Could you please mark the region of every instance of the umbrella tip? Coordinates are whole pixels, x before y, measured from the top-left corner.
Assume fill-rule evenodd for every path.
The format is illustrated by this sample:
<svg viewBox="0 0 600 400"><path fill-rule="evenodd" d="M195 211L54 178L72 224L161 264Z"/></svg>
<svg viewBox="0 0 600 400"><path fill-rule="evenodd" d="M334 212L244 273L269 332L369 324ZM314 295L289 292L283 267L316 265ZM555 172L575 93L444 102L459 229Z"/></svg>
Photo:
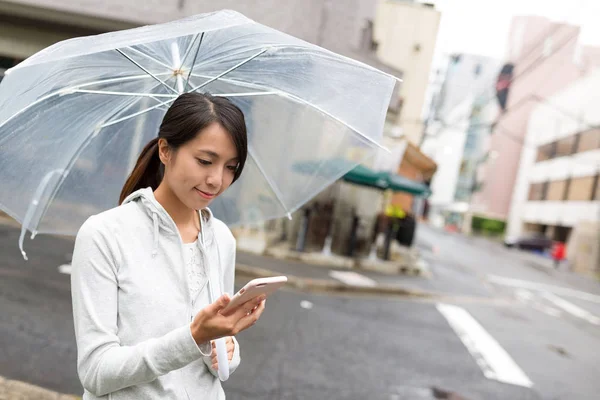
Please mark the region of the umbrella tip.
<svg viewBox="0 0 600 400"><path fill-rule="evenodd" d="M290 213L288 211L287 216L288 220L290 220L291 222L292 218L292 217Z"/></svg>

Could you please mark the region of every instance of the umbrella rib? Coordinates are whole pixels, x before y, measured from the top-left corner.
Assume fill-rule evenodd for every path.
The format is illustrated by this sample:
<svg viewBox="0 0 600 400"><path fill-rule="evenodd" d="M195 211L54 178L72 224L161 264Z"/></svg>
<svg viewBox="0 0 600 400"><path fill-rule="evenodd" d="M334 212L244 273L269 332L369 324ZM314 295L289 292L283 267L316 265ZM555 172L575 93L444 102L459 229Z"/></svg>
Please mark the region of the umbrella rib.
<svg viewBox="0 0 600 400"><path fill-rule="evenodd" d="M155 62L160 65L170 70L172 69L172 66L170 66L155 58L143 52L132 47L126 47L130 50L150 60Z"/></svg>
<svg viewBox="0 0 600 400"><path fill-rule="evenodd" d="M213 82L250 61L264 53L270 49L266 48L234 66L215 77L193 89L190 92L196 91L201 88ZM176 99L171 99L164 102L159 103L159 104L133 114L101 125L100 128L103 128L123 121L137 116L163 106L170 103ZM151 75L161 83L167 87L178 95L177 91L169 86L161 80L155 77L148 72ZM135 61L130 59L123 52L118 49L116 50L135 63ZM139 67L143 69L143 67L136 63Z"/></svg>
<svg viewBox="0 0 600 400"><path fill-rule="evenodd" d="M203 32L200 38L200 41L196 50L196 52L194 58L190 67L190 71L189 72L186 81L185 86L186 88L189 84L190 78L200 49L204 36L205 33ZM182 63L182 68L183 66L183 61ZM185 57L184 60L185 62Z"/></svg>
<svg viewBox="0 0 600 400"><path fill-rule="evenodd" d="M110 117L112 118L116 118L122 115L136 104L138 103L141 98L137 98L137 99L133 101L128 105L116 113L115 113ZM156 85L150 88L149 90L153 90L157 88L160 84L156 84ZM158 98L154 98L156 101L161 102ZM99 130L103 128L103 126L101 126L97 128Z"/></svg>
<svg viewBox="0 0 600 400"><path fill-rule="evenodd" d="M196 87L191 89L190 92L192 92L196 91L201 88L206 86L211 83L221 78L227 74L244 65L269 50L269 48L266 48L237 64L234 66L223 72L217 76L212 78L207 81Z"/></svg>
<svg viewBox="0 0 600 400"><path fill-rule="evenodd" d="M252 147L248 144L248 153L255 163L258 169L263 176L272 191L283 208L285 212L287 217L291 220L291 212L285 204L283 200L283 196L275 184L269 177L264 170L261 164L258 160L256 156L254 155L254 151Z"/></svg>
<svg viewBox="0 0 600 400"><path fill-rule="evenodd" d="M330 118L349 128L353 132L367 142L372 144L388 153L392 152L386 147L380 144L371 138L321 108L294 95L286 92L277 90L276 93L284 97L287 97L304 104L324 114ZM268 91L272 91L273 89L261 85L253 84L242 81L236 79L224 78L223 81L228 82L242 86ZM193 76L201 78L210 78L210 76L195 74Z"/></svg>
<svg viewBox="0 0 600 400"><path fill-rule="evenodd" d="M187 59L193 48L194 44L200 35L201 34L196 34L193 39L185 53L183 58L182 59L182 60L180 68L182 67ZM202 36L204 33L203 31Z"/></svg>
<svg viewBox="0 0 600 400"><path fill-rule="evenodd" d="M76 89L72 92L76 93L97 94L120 96L141 97L149 97L154 99L160 102L159 98L166 98L173 99L177 97L176 95L166 94L138 93L140 92L120 92L112 91L92 90L88 90Z"/></svg>
<svg viewBox="0 0 600 400"><path fill-rule="evenodd" d="M160 103L154 106L145 109L140 111L115 120L109 121L99 126L99 128L102 128L110 126L124 121L138 116L156 109L160 107L164 106L174 101L174 99L170 99L168 100Z"/></svg>
<svg viewBox="0 0 600 400"><path fill-rule="evenodd" d="M103 126L99 126L90 134L88 134L86 138L73 154L69 160L66 167L62 170L64 171L59 181L53 190L47 202L45 203L44 208L37 222L38 226L40 221L42 221L51 203L60 189L67 177L73 165L82 151L86 148L90 141L96 137L99 133ZM111 117L117 116L121 114L130 108L137 103L137 100L131 103L124 108L115 113ZM150 89L155 89L158 85L157 85Z"/></svg>
<svg viewBox="0 0 600 400"><path fill-rule="evenodd" d="M153 106L148 108L127 116L117 119L118 120L109 121L100 126L101 128L113 125L119 123L128 119L133 118L173 102L176 98L172 98ZM244 93L217 94L212 95L218 97L239 97L250 96L267 95L271 95L280 94L280 92L248 92Z"/></svg>
<svg viewBox="0 0 600 400"><path fill-rule="evenodd" d="M100 84L120 82L125 81L139 79L149 79L152 77L144 73L144 75L139 75L117 78L113 78L95 81L90 82L62 89L61 88L58 92L61 94L68 92L72 90L95 85ZM166 73L156 74L156 76L168 75L172 75L171 71Z"/></svg>
<svg viewBox="0 0 600 400"><path fill-rule="evenodd" d="M278 95L281 93L276 91L272 91L270 92L252 92L230 93L216 94L212 93L211 95L215 97L248 97L255 96L274 95Z"/></svg>
<svg viewBox="0 0 600 400"><path fill-rule="evenodd" d="M134 60L126 54L120 49L115 49L115 52L116 51L135 65L143 71L159 82L164 86L174 93L179 94L176 90L171 87L165 82L149 71L140 64Z"/></svg>
<svg viewBox="0 0 600 400"><path fill-rule="evenodd" d="M53 97L60 95L65 95L73 92L78 88L90 86L98 84L107 83L111 83L125 81L129 80L151 78L147 75L139 75L130 77L114 78L90 82L83 84L67 88L60 89L47 95L42 97L19 110L0 124L0 129L9 122L24 112L37 105Z"/></svg>

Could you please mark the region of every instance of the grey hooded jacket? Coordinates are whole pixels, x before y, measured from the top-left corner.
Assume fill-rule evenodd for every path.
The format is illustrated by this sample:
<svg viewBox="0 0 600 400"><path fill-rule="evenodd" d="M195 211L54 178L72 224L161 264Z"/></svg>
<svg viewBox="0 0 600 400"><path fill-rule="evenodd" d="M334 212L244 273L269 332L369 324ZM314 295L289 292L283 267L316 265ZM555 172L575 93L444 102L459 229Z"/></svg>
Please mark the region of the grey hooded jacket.
<svg viewBox="0 0 600 400"><path fill-rule="evenodd" d="M181 236L172 218L156 200L151 189L146 187L131 194L122 205L89 218L82 226L77 235L73 257L71 281L74 321L78 355L78 374L84 388L83 400L102 399L120 400L129 399L224 399L225 396L216 372L211 367L210 342L198 346L192 337L190 324L197 312L224 293L233 294L235 259L235 239L225 224L209 214L208 220L203 222L198 242L208 273L207 283L195 299L190 297ZM234 371L240 363L239 345L234 338L236 348L229 370Z"/></svg>

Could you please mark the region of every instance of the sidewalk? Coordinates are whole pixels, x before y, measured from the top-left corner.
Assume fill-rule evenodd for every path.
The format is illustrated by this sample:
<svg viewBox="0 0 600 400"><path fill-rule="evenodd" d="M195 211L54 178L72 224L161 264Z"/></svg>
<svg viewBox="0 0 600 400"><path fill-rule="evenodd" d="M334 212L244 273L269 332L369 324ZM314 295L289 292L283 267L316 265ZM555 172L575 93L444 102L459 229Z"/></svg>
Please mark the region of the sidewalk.
<svg viewBox="0 0 600 400"><path fill-rule="evenodd" d="M80 400L81 398L76 396L57 393L37 386L32 385L19 381L9 380L0 376L0 400Z"/></svg>
<svg viewBox="0 0 600 400"><path fill-rule="evenodd" d="M249 279L279 275L284 275L288 277L288 286L300 290L314 292L329 292L363 294L379 296L402 296L426 298L439 298L459 296L466 296L463 287L454 283L450 284L446 279L429 279L417 276L401 275L392 275L356 269L351 271L345 268L338 268L321 265L316 265L290 260L283 260L276 258L237 251L236 275L242 279ZM470 295L477 297L488 297L485 292L475 292L471 290Z"/></svg>

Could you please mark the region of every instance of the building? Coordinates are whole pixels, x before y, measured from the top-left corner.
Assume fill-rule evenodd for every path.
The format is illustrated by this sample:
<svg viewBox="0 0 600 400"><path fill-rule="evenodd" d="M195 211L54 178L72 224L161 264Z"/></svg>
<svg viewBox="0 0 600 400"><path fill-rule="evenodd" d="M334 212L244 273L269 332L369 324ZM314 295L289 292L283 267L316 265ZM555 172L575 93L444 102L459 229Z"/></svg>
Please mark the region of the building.
<svg viewBox="0 0 600 400"><path fill-rule="evenodd" d="M508 96L505 104L501 104L501 113L496 122L489 140L487 161L478 168L478 179L481 183L481 190L473 196L471 207L476 215L506 222L508 217L528 124L533 109L538 106L543 99L553 95L584 75L598 63L597 49L583 48L578 41L580 27L552 22L542 17L523 16L514 18L511 25L506 63L499 78L497 88L507 90ZM499 101L490 96L489 101ZM504 96L499 96L500 100L504 103Z"/></svg>
<svg viewBox="0 0 600 400"><path fill-rule="evenodd" d="M532 113L520 162L508 225L508 235L517 236L530 232L540 232L556 241L569 242L572 251L568 259L580 270L600 270L599 260L600 246L600 128L600 78L600 68L579 79L560 92L538 104ZM584 245L589 241L590 246Z"/></svg>
<svg viewBox="0 0 600 400"><path fill-rule="evenodd" d="M374 23L374 44L377 56L382 62L403 72L403 83L399 93L399 99L395 106L392 118L394 124L398 126L397 132L416 145L420 144L423 133L423 112L433 56L441 14L431 4L392 0L382 0L379 5Z"/></svg>
<svg viewBox="0 0 600 400"><path fill-rule="evenodd" d="M489 115L485 113L486 100L492 93L493 85L500 67L499 61L478 55L462 54L455 54L450 57L443 82L438 93L434 94L432 106L431 121L422 148L424 153L428 154L439 167L431 183L432 192L430 217L433 224L440 226L450 224L458 226L462 225L463 214L468 211L468 204L471 198L475 183L476 168L483 156L483 144L488 133L490 124L497 114Z"/></svg>
<svg viewBox="0 0 600 400"><path fill-rule="evenodd" d="M329 0L287 0L283 3L272 0L225 0L217 2L206 0L167 0L163 1L113 0L81 2L70 0L16 0L12 1L0 1L0 61L0 68L6 69L15 63L56 42L77 36L88 35L174 20L190 15L231 8L261 23L344 55L355 58L362 58L361 46L375 15L377 0L351 0L340 2Z"/></svg>

